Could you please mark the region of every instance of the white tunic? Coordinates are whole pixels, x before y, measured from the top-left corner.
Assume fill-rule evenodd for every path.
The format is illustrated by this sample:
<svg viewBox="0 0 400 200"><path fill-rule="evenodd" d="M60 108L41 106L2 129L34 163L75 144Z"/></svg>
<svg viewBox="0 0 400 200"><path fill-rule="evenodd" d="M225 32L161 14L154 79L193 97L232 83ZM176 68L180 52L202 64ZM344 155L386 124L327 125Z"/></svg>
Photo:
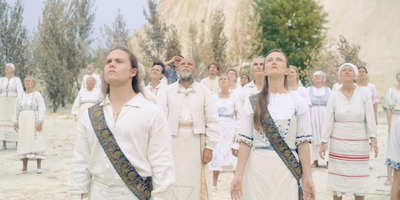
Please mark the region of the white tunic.
<svg viewBox="0 0 400 200"><path fill-rule="evenodd" d="M163 199L170 185L174 182L175 176L171 145L171 138L167 122L163 113L157 106L145 99L141 93L139 93L122 107L118 119L114 119L112 106L107 95L100 105L104 108L105 119L118 144L128 159L134 166L143 179L152 175L153 184L152 199ZM78 125L78 132L72 161L71 178L69 182L69 190L74 196L79 197L83 193L89 193L89 199L93 200L104 199L137 199L126 186L110 162L99 142L97 137L94 132L88 113L87 112L82 115ZM102 194L97 192L102 190Z"/></svg>
<svg viewBox="0 0 400 200"><path fill-rule="evenodd" d="M94 73L90 75L88 74L84 75L83 79L82 80L80 91L84 90L86 87L86 81L88 77L93 77L95 80L95 86L93 86L101 91L102 91L102 83L100 77L100 76L95 73Z"/></svg>
<svg viewBox="0 0 400 200"><path fill-rule="evenodd" d="M250 200L257 199L298 199L298 188L296 180L287 167L272 147L267 137L253 128L253 119L254 111L249 100L246 100L244 106L238 131L238 140L252 147L246 167L243 179L243 199ZM270 100L268 105L268 109L272 118L276 125L280 134L288 145L292 152L297 157L295 150L298 144L307 141L312 142L309 108L304 99L292 92L285 94L273 94L269 96Z"/></svg>
<svg viewBox="0 0 400 200"><path fill-rule="evenodd" d="M71 114L77 115L77 119L79 119L80 116L84 111L85 113L86 109L95 104L99 102L103 99L103 96L100 90L96 88L93 88L90 92L89 90L85 88L85 89L80 91L75 99L74 103L71 110Z"/></svg>
<svg viewBox="0 0 400 200"><path fill-rule="evenodd" d="M399 151L400 143L400 134L399 136L400 130L400 123L397 122L400 120L400 90L397 90L394 86L387 91L387 92L385 100L385 106L387 109L392 111L391 129L390 134L388 138L388 143L387 152L386 165L387 165L396 169L399 170L400 166L400 155Z"/></svg>
<svg viewBox="0 0 400 200"><path fill-rule="evenodd" d="M0 80L0 140L13 141L17 141L18 137L14 130L13 120L17 98L22 95L23 91L21 80L17 77L9 78L3 76Z"/></svg>
<svg viewBox="0 0 400 200"><path fill-rule="evenodd" d="M210 90L211 94L214 94L220 91L219 82L219 78L217 75L214 79L210 79L210 77L203 78L200 82L200 83L204 85Z"/></svg>
<svg viewBox="0 0 400 200"><path fill-rule="evenodd" d="M353 194L360 196L364 196L370 193L369 164L369 146L368 139L371 137L376 137L376 127L373 109L369 92L366 87L356 87L350 100L345 97L340 90L334 91L330 97L326 111L325 120L325 130L322 142L329 142L329 156L328 179L328 191L332 191L333 195L341 196L346 193Z"/></svg>
<svg viewBox="0 0 400 200"><path fill-rule="evenodd" d="M145 88L148 90L152 93L154 94L156 100L156 104L162 105L161 104L161 102L165 100L165 95L166 89L168 85L161 82L157 85L157 86L153 88L150 84L150 82Z"/></svg>
<svg viewBox="0 0 400 200"><path fill-rule="evenodd" d="M212 199L211 182L208 171L208 165L206 165L202 173L201 154L201 146L213 150L219 139L219 128L217 111L212 101L211 95L208 89L203 85L195 82L187 89L180 85L178 81L167 87L166 95L166 99L163 106L168 118L169 124L172 132L173 148L176 170L176 180L167 195L167 199L174 200L200 199L201 193L201 181L204 177L200 177L203 172L205 174L205 180L208 193L208 199ZM205 143L201 144L201 137L205 137Z"/></svg>
<svg viewBox="0 0 400 200"><path fill-rule="evenodd" d="M17 152L20 159L26 158L33 159L44 159L46 156L46 144L44 132L43 130L39 132L36 128L38 123L43 123L45 118L46 108L44 100L42 96L39 92L32 92L28 94L24 93L18 98L17 103L15 108L14 123L16 125L18 125L19 129L18 133L19 137L18 142Z"/></svg>

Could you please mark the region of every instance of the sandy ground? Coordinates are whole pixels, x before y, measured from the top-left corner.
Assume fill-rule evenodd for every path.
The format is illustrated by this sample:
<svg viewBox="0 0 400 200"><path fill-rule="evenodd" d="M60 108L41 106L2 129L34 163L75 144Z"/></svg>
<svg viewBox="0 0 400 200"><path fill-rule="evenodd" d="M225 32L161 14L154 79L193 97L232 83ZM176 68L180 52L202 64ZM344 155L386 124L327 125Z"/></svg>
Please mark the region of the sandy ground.
<svg viewBox="0 0 400 200"><path fill-rule="evenodd" d="M9 142L7 149L0 151L0 199L20 200L21 199L48 200L69 199L70 197L67 191L67 184L69 177L71 158L75 137L76 123L71 115L68 114L70 108L68 107L58 111L65 114L52 114L48 113L44 126L46 133L48 158L42 162L43 174L36 174L36 161L30 161L28 165L28 174L21 175L17 175L22 167L22 162L18 160L16 152L15 144ZM379 154L378 158L372 158L373 154L371 152L370 166L371 178L373 187L372 194L366 197L367 200L385 200L390 198L390 187L382 185L386 178L386 167L384 163L386 151L387 131L386 117L383 112L379 112L379 117L378 134ZM312 169L313 177L316 190L316 196L318 200L332 199L326 190L327 169L323 167ZM220 200L230 199L229 191L230 183L233 177L233 173L229 172L225 172L220 175L218 186L218 190L212 192L215 200ZM349 195L343 198L344 200L355 199Z"/></svg>

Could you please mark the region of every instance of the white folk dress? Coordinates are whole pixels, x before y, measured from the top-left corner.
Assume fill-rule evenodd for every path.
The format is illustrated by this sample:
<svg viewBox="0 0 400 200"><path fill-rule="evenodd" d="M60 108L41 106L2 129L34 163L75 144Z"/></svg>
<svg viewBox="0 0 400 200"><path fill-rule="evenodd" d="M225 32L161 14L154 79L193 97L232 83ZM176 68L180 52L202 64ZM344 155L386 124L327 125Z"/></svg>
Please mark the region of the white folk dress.
<svg viewBox="0 0 400 200"><path fill-rule="evenodd" d="M3 76L0 80L0 140L4 140L12 142L18 141L18 137L14 130L13 118L14 116L16 102L18 97L23 94L23 89L21 81L18 77L8 78Z"/></svg>
<svg viewBox="0 0 400 200"><path fill-rule="evenodd" d="M19 158L22 159L26 158L31 159L46 159L46 144L45 135L43 129L39 132L37 129L37 125L44 122L46 110L45 104L44 100L42 96L39 92L35 91L28 94L24 93L21 96L18 100L15 109L15 115L14 122L19 128L18 135L19 135L17 151Z"/></svg>
<svg viewBox="0 0 400 200"><path fill-rule="evenodd" d="M331 90L330 88L325 86L320 88L317 88L313 86L311 86L307 88L309 96L311 103L310 113L311 117L311 124L313 137L313 141L311 147L311 161L313 161L318 160L319 156L318 156L321 144L321 141L324 128L324 122L325 112L328 101L331 94Z"/></svg>
<svg viewBox="0 0 400 200"><path fill-rule="evenodd" d="M232 155L231 146L233 142L235 135L236 125L235 114L238 109L238 103L231 94L228 98L220 98L218 93L212 96L213 102L216 105L218 114L220 129L220 133L221 137L216 145L213 150L213 156L212 160L210 164L210 169L213 171L234 171L236 167L237 159L236 157Z"/></svg>
<svg viewBox="0 0 400 200"><path fill-rule="evenodd" d="M74 103L71 110L71 114L76 115L77 115L77 118L75 119L79 120L80 117L82 113L83 113L90 107L103 100L103 96L100 90L96 88L94 88L90 91L86 88L84 89L80 91L75 99Z"/></svg>
<svg viewBox="0 0 400 200"><path fill-rule="evenodd" d="M204 85L210 90L211 94L214 94L219 92L220 91L219 82L219 78L217 75L214 79L210 79L210 77L203 78L200 82L200 83Z"/></svg>
<svg viewBox="0 0 400 200"><path fill-rule="evenodd" d="M359 196L365 196L371 192L371 186L369 174L369 146L368 139L372 137L376 137L376 127L373 109L369 92L365 87L356 87L350 100L345 97L340 90L334 91L330 97L326 111L325 120L325 129L322 142L329 142L329 156L328 179L328 190L334 195L341 196L345 194L353 194Z"/></svg>
<svg viewBox="0 0 400 200"><path fill-rule="evenodd" d="M257 131L253 128L253 118L254 112L249 100L247 99L244 105L239 127L238 132L238 140L252 147L246 166L243 179L243 195L242 199L247 200L285 199L298 199L298 188L297 181L293 175L270 144L269 140L264 134ZM281 135L292 151L294 155L298 158L298 154L296 153L297 145L306 141L311 142L312 140L310 121L310 115L308 106L304 99L292 92L288 94L274 94L270 95L269 100L268 109Z"/></svg>
<svg viewBox="0 0 400 200"><path fill-rule="evenodd" d="M388 138L388 143L387 152L386 165L395 169L400 170L400 134L400 123L397 122L400 120L400 90L398 90L394 87L393 87L388 90L386 97L385 104L386 102L386 108L392 110L391 130L390 134Z"/></svg>

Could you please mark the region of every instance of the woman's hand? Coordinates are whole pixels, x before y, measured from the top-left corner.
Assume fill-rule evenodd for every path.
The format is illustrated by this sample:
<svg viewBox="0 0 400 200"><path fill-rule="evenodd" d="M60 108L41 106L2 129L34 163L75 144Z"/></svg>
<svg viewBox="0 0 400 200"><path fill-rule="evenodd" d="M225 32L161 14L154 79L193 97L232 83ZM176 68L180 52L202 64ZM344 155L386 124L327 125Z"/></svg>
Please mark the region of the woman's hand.
<svg viewBox="0 0 400 200"><path fill-rule="evenodd" d="M238 200L243 196L242 187L242 177L238 176L234 176L233 180L232 181L230 190L231 196L231 200Z"/></svg>
<svg viewBox="0 0 400 200"><path fill-rule="evenodd" d="M375 159L378 155L378 150L377 141L375 137L373 137L371 138L371 142L372 148L374 149L375 155Z"/></svg>
<svg viewBox="0 0 400 200"><path fill-rule="evenodd" d="M39 130L39 133L42 129L42 127L43 123L38 123L36 128L38 132Z"/></svg>
<svg viewBox="0 0 400 200"><path fill-rule="evenodd" d="M14 125L14 129L16 133L17 132L18 134L19 129L18 125Z"/></svg>
<svg viewBox="0 0 400 200"><path fill-rule="evenodd" d="M236 157L238 156L238 150L236 149L231 148L232 152L232 155Z"/></svg>
<svg viewBox="0 0 400 200"><path fill-rule="evenodd" d="M303 180L303 199L306 200L314 200L315 198L315 188L313 182L314 181L310 178L308 178L304 177Z"/></svg>
<svg viewBox="0 0 400 200"><path fill-rule="evenodd" d="M325 157L326 149L326 144L327 143L323 142L322 141L320 149L319 154L322 160L323 159L324 161Z"/></svg>

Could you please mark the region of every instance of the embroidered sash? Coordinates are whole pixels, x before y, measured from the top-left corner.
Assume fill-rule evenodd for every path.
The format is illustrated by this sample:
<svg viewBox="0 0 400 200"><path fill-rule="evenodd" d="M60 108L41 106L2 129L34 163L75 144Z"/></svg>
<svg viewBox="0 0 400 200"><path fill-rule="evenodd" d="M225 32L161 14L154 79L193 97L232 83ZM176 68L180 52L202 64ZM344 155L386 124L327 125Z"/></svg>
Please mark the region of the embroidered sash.
<svg viewBox="0 0 400 200"><path fill-rule="evenodd" d="M153 178L149 177L144 180L142 178L133 166L126 157L118 145L111 131L106 124L103 109L99 104L99 103L89 108L89 115L93 128L100 143L108 157L114 168L117 172L126 185L134 194L140 200L149 200L151 195L152 187L152 179Z"/></svg>
<svg viewBox="0 0 400 200"><path fill-rule="evenodd" d="M302 188L300 182L302 175L302 169L300 163L292 152L288 145L283 139L279 133L278 129L271 116L267 108L262 120L263 131L265 135L268 139L271 145L292 174L296 178L298 185L299 200L303 200L303 195ZM259 95L254 95L249 97L252 106L254 111L258 96Z"/></svg>

